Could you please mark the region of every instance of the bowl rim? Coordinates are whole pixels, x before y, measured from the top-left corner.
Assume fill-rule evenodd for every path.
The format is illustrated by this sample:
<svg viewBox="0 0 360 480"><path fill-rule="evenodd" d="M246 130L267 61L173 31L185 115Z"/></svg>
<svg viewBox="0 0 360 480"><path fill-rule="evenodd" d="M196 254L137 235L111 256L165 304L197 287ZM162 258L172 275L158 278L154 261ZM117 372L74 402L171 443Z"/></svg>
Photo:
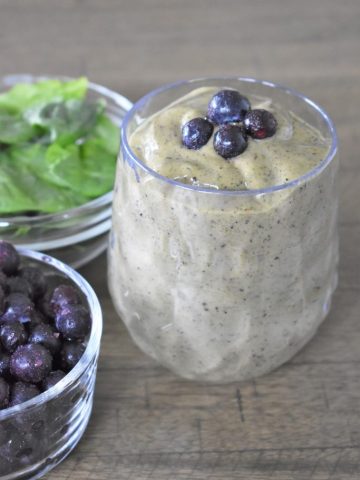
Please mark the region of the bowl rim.
<svg viewBox="0 0 360 480"><path fill-rule="evenodd" d="M151 91L139 99L127 113L125 116L121 126L121 142L120 149L123 153L124 157L134 171L137 181L140 181L139 175L136 170L135 165L153 177L174 187L178 187L196 193L202 193L214 195L235 196L240 196L247 197L263 195L285 190L298 186L318 175L330 164L335 157L338 149L338 138L335 126L333 121L326 111L315 102L303 94L292 88L276 83L265 80L259 80L251 77L231 76L218 77L203 77L166 84ZM156 96L167 91L186 85L198 84L202 82L218 81L221 82L232 81L237 80L240 82L256 84L273 89L279 90L300 100L311 107L326 123L331 139L331 145L325 157L313 168L304 174L287 183L257 189L239 190L228 190L194 186L183 183L164 176L149 167L137 156L130 146L128 139L127 130L128 124L137 114L140 109L145 106L147 102Z"/></svg>
<svg viewBox="0 0 360 480"><path fill-rule="evenodd" d="M41 263L53 267L72 280L85 296L89 306L92 321L91 330L87 346L81 358L74 368L66 374L64 378L48 390L27 401L15 406L0 410L0 422L4 421L22 413L33 410L59 396L65 390L70 387L78 380L94 359L98 357L103 325L102 311L99 300L95 292L88 282L77 272L69 266L58 260L44 253L20 247L16 247L19 254L27 259L39 261Z"/></svg>
<svg viewBox="0 0 360 480"><path fill-rule="evenodd" d="M54 221L65 220L85 213L99 207L107 205L111 206L113 190L104 194L83 204L73 208L54 213L50 213L40 214L32 217L24 215L16 215L0 216L0 222L9 222L23 225L25 221L28 225L39 224L50 221ZM39 74L40 75L20 74L10 74L0 77L0 85L7 85L10 87L18 83L34 83L43 80L52 79L57 80L68 81L75 80L76 78L63 75ZM88 89L97 93L104 97L112 100L116 105L120 107L126 112L124 116L121 120L121 124L128 111L132 108L133 104L130 99L111 89L100 84L88 80Z"/></svg>

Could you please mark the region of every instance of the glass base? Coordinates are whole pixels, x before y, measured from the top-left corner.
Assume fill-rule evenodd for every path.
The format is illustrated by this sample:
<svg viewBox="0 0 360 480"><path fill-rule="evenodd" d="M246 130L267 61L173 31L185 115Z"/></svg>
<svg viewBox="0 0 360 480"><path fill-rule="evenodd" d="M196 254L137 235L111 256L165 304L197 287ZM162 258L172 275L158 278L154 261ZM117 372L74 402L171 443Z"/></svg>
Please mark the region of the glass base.
<svg viewBox="0 0 360 480"><path fill-rule="evenodd" d="M88 407L79 420L79 421L73 424L73 433L65 444L61 443L60 448L54 451L53 453L43 460L25 469L0 477L0 480L38 480L62 462L75 448L81 439L87 427L90 417L92 409L92 403L90 403Z"/></svg>

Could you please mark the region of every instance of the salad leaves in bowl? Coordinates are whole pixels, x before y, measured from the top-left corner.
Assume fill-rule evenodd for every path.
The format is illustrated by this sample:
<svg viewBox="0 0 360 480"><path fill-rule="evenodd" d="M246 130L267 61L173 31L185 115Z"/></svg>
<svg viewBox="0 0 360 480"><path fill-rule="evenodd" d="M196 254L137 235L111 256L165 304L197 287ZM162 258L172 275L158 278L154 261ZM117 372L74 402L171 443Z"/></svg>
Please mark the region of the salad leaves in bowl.
<svg viewBox="0 0 360 480"><path fill-rule="evenodd" d="M107 236L110 227L112 193L120 138L119 127L125 114L131 107L131 102L121 95L102 86L90 82L85 78L71 79L60 77L35 77L28 75L12 75L0 79L0 238L32 249L46 251L75 267L79 267L99 254L106 248Z"/></svg>

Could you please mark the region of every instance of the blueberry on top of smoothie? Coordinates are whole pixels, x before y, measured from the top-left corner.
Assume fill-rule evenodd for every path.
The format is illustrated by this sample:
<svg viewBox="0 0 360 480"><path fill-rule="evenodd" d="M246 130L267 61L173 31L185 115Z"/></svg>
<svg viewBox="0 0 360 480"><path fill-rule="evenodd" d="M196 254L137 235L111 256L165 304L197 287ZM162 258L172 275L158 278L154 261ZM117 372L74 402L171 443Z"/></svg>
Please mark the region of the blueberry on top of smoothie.
<svg viewBox="0 0 360 480"><path fill-rule="evenodd" d="M246 136L240 126L230 124L221 126L214 136L214 148L217 153L224 158L227 159L234 157L241 154L242 152L246 150L248 144Z"/></svg>
<svg viewBox="0 0 360 480"><path fill-rule="evenodd" d="M219 129L215 132L213 142L214 150L221 156L226 159L230 159L239 155L246 150L248 144L247 135L255 139L263 139L274 135L277 128L277 121L272 113L263 109L256 109L252 110L248 99L235 90L225 89L216 93L211 99L208 105L207 118L197 117L187 122L182 128L182 142L185 147L195 150L199 149L208 142L214 131L214 125L218 125Z"/></svg>
<svg viewBox="0 0 360 480"><path fill-rule="evenodd" d="M218 125L229 123L240 122L243 120L246 113L251 108L249 100L238 92L239 91L226 89L227 90L222 90L215 94L210 101L208 107L208 116L209 120Z"/></svg>
<svg viewBox="0 0 360 480"><path fill-rule="evenodd" d="M255 139L262 139L273 136L275 134L277 126L277 122L273 114L267 110L261 109L254 109L246 113L244 120L244 125L246 132L250 136Z"/></svg>
<svg viewBox="0 0 360 480"><path fill-rule="evenodd" d="M213 127L212 123L204 118L198 117L189 121L183 126L182 131L182 141L183 145L190 149L199 149L206 144L209 140L213 132L214 127Z"/></svg>

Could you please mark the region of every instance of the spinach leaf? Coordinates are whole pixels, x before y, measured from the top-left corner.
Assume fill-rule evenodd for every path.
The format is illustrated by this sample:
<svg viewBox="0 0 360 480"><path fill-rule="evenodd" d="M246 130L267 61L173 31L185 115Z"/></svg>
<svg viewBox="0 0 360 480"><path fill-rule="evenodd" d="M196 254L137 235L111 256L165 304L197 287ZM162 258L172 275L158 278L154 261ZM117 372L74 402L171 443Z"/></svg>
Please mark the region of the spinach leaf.
<svg viewBox="0 0 360 480"><path fill-rule="evenodd" d="M111 190L114 182L117 155L120 141L118 128L105 113L105 102L91 103L85 100L87 88L87 80L82 78L69 82L62 82L55 80L49 80L33 84L19 84L0 96L0 215L30 211L51 213L69 209L78 206Z"/></svg>
<svg viewBox="0 0 360 480"><path fill-rule="evenodd" d="M81 77L81 78L66 82L55 80L46 80L31 84L23 83L17 84L8 91L0 95L0 110L6 111L12 113L21 113L30 108L43 104L71 99L75 99L79 100L84 99L87 91L88 83L87 78Z"/></svg>
<svg viewBox="0 0 360 480"><path fill-rule="evenodd" d="M36 134L36 129L20 116L0 112L0 143L7 144L14 144L24 142L28 140Z"/></svg>

